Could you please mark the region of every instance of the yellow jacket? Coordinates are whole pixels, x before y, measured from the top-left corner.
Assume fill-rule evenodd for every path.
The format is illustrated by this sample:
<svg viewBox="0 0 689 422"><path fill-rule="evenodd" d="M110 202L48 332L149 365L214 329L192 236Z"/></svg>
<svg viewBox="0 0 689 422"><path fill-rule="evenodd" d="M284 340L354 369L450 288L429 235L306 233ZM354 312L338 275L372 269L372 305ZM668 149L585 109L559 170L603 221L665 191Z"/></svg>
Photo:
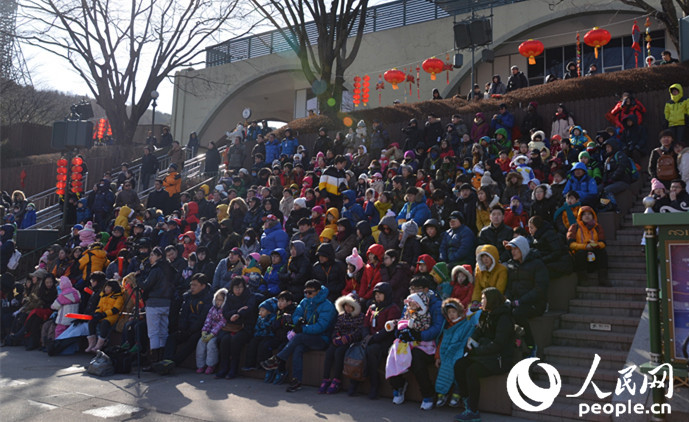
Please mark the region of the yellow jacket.
<svg viewBox="0 0 689 422"><path fill-rule="evenodd" d="M228 204L220 204L216 206L217 221L220 222L227 218L229 218L228 209Z"/></svg>
<svg viewBox="0 0 689 422"><path fill-rule="evenodd" d="M99 245L99 247L87 250L79 260L80 268L83 272L83 279L88 281L88 276L95 271L104 271L109 263L105 252Z"/></svg>
<svg viewBox="0 0 689 422"><path fill-rule="evenodd" d="M487 244L478 247L476 251L476 262L474 288L472 296L472 301L481 301L481 294L484 289L490 287L496 287L500 292L504 294L506 289L508 274L507 268L499 262L499 253L495 246ZM486 268L483 264L481 257L485 255L490 257L493 262L490 268Z"/></svg>
<svg viewBox="0 0 689 422"><path fill-rule="evenodd" d="M114 292L109 295L105 295L102 291L100 294L100 298L96 312L102 312L106 314L106 319L111 325L115 325L120 317L124 304L124 297L121 292L116 293ZM117 308L117 312L113 311Z"/></svg>
<svg viewBox="0 0 689 422"><path fill-rule="evenodd" d="M129 218L130 213L131 215L131 208L124 204L120 209L118 216L116 217L114 225L123 227L125 231L125 237L128 237L130 233Z"/></svg>

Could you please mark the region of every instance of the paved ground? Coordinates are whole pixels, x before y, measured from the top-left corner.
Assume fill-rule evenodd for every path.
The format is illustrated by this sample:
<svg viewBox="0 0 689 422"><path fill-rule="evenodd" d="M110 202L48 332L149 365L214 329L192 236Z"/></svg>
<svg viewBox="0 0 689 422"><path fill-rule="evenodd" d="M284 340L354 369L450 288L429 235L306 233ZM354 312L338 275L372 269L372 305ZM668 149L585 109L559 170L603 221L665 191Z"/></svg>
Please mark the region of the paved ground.
<svg viewBox="0 0 689 422"><path fill-rule="evenodd" d="M388 398L372 401L364 397L349 398L344 392L333 396L317 395L315 388L306 387L297 393L286 393L283 386L264 385L260 380L243 378L230 381L214 379L210 376L195 374L192 370L180 369L172 376L163 377L144 373L138 381L135 374L98 378L84 372L90 358L87 354L52 357L40 352L26 352L21 348L3 348L0 352L0 420L4 422L24 421L79 422L111 420L139 420L172 422L185 421L251 421L263 419L273 421L452 421L456 409L445 408L424 412L419 409L419 404L411 402L395 407ZM484 414L482 419L488 422L520 419L488 414Z"/></svg>

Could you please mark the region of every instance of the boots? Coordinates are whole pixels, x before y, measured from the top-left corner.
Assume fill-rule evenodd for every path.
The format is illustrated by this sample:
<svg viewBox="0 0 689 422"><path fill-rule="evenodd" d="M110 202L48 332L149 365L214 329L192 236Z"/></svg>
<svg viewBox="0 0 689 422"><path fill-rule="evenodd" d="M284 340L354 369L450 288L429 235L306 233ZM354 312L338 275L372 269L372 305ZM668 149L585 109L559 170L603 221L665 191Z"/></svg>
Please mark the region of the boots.
<svg viewBox="0 0 689 422"><path fill-rule="evenodd" d="M151 349L150 352L148 359L149 360L148 364L144 366L141 370L144 372L152 372L153 370L153 365L159 361L162 355L163 348L159 348L157 349Z"/></svg>
<svg viewBox="0 0 689 422"><path fill-rule="evenodd" d="M106 339L104 338L98 337L97 341L94 348L91 350L94 352L101 351L106 342Z"/></svg>
<svg viewBox="0 0 689 422"><path fill-rule="evenodd" d="M88 346L85 350L85 352L94 352L96 351L95 348L97 340L97 336L93 335L90 335L88 336L87 337L88 342Z"/></svg>

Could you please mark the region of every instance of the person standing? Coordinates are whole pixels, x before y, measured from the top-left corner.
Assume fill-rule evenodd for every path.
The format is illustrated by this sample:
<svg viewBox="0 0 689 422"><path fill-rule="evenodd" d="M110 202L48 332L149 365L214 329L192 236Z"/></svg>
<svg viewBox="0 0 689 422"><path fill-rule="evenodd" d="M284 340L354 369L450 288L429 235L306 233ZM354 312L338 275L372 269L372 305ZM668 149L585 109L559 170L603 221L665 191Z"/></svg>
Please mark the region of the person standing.
<svg viewBox="0 0 689 422"><path fill-rule="evenodd" d="M144 149L144 154L142 158L141 171L141 181L140 183L142 191L148 189L150 182L151 178L155 175L159 167L158 159L152 154L153 150L153 146L146 146Z"/></svg>
<svg viewBox="0 0 689 422"><path fill-rule="evenodd" d="M182 149L180 144L177 140L172 142L172 147L168 153L169 158L171 163L175 163L179 172L183 169L186 156L184 149Z"/></svg>
<svg viewBox="0 0 689 422"><path fill-rule="evenodd" d="M160 140L159 147L164 148L173 144L173 138L169 130L169 127L164 127L161 136Z"/></svg>
<svg viewBox="0 0 689 422"><path fill-rule="evenodd" d="M511 74L508 79L506 91L509 92L522 88L528 87L529 85L528 80L522 71L521 73L517 65L511 67Z"/></svg>
<svg viewBox="0 0 689 422"><path fill-rule="evenodd" d="M198 136L196 132L191 132L187 145L187 148L191 149L191 154L193 158L197 155L200 144L200 142Z"/></svg>
<svg viewBox="0 0 689 422"><path fill-rule="evenodd" d="M206 151L204 172L206 176L213 176L217 175L221 160L221 157L216 146L215 142L210 141L209 145L207 153Z"/></svg>

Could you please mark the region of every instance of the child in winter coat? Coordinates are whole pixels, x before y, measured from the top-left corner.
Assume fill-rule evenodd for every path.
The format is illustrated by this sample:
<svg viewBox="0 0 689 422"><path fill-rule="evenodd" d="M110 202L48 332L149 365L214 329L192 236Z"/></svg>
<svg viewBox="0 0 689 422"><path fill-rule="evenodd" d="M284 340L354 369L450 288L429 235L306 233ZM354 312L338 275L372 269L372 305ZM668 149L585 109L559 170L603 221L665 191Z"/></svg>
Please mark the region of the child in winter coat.
<svg viewBox="0 0 689 422"><path fill-rule="evenodd" d="M320 235L325 227L325 219L323 209L321 206L314 206L311 211L311 224L315 231L317 236L321 236Z"/></svg>
<svg viewBox="0 0 689 422"><path fill-rule="evenodd" d="M522 175L522 183L526 185L532 180L535 179L535 175L532 169L528 164L528 157L525 155L518 155L513 158L511 164L515 171Z"/></svg>
<svg viewBox="0 0 689 422"><path fill-rule="evenodd" d="M510 201L510 207L506 209L505 214L504 220L504 224L510 227L515 228L520 227L524 228L527 227L528 221L528 213L524 210L519 197L517 196L513 196Z"/></svg>
<svg viewBox="0 0 689 422"><path fill-rule="evenodd" d="M64 316L69 313L78 313L79 311L80 293L73 287L70 279L65 276L61 276L59 282L60 292L51 306L52 309L59 312L55 321L56 323L55 336L56 338L66 330L74 319Z"/></svg>
<svg viewBox="0 0 689 422"><path fill-rule="evenodd" d="M264 361L270 357L275 347L279 344L274 337L273 328L273 324L276 319L276 313L278 309L278 298L268 298L259 305L258 317L254 329L254 336L248 344L245 355L245 365L242 371L251 371L256 369L256 363Z"/></svg>
<svg viewBox="0 0 689 422"><path fill-rule="evenodd" d="M472 267L469 265L463 265L457 266L452 270L451 282L452 290L451 297L458 299L464 308L468 308L471 303L474 289L474 279Z"/></svg>
<svg viewBox="0 0 689 422"><path fill-rule="evenodd" d="M85 196L77 202L77 223L82 224L91 219L91 211L88 205L88 200Z"/></svg>
<svg viewBox="0 0 689 422"><path fill-rule="evenodd" d="M213 300L213 304L206 317L202 330L202 334L197 344L196 353L197 373L204 373L208 375L213 374L219 361L219 353L217 341L217 337L219 333L225 325L226 321L222 311L228 292L227 288L222 288L215 292Z"/></svg>
<svg viewBox="0 0 689 422"><path fill-rule="evenodd" d="M277 308L276 317L272 324L272 330L275 342L273 350L278 351L282 350L288 343L288 334L294 327L292 315L294 314L297 305L294 303L292 294L288 291L282 291L277 297ZM266 371L264 382L269 383L280 384L286 381L287 371L279 371L278 369Z"/></svg>
<svg viewBox="0 0 689 422"><path fill-rule="evenodd" d="M263 272L262 266L260 264L261 255L257 252L252 252L247 257L247 264L242 271L242 275L247 281L247 285L252 293L257 293L261 289L265 290L266 287L262 272Z"/></svg>
<svg viewBox="0 0 689 422"><path fill-rule="evenodd" d="M496 287L502 294L506 290L507 284L508 272L506 267L500 263L498 250L495 246L488 244L477 247L476 254L476 266L473 291L472 296L471 311L477 310L480 306L482 291L489 287Z"/></svg>
<svg viewBox="0 0 689 422"><path fill-rule="evenodd" d="M131 208L124 204L119 210L118 216L115 219L115 226L120 226L124 228L125 232L125 237L128 237L130 232L129 218L135 213Z"/></svg>
<svg viewBox="0 0 689 422"><path fill-rule="evenodd" d="M111 328L117 323L124 304L124 298L121 292L121 288L118 282L114 280L109 280L105 285L102 292L100 294L100 298L92 320L88 322L89 334L87 337L89 345L85 352L96 352L102 349L109 336Z"/></svg>
<svg viewBox="0 0 689 422"><path fill-rule="evenodd" d="M396 329L398 335L389 351L386 366L386 378L390 378L408 371L411 365L412 359L411 349L416 347L428 354L434 354L436 349L435 341L419 341L413 340L413 334L427 330L431 325L431 316L429 310L429 295L423 292L410 294L405 301L405 310L402 319L387 321L385 324L385 329L390 332Z"/></svg>
<svg viewBox="0 0 689 422"><path fill-rule="evenodd" d="M88 221L85 225L84 228L79 231L80 246L87 248L92 243L96 242L96 236L95 231L92 226L92 222Z"/></svg>
<svg viewBox="0 0 689 422"><path fill-rule="evenodd" d="M357 248L353 248L352 254L345 259L347 266L347 275L345 283L345 288L341 291L342 296L353 294L358 295L361 290L361 279L363 274L364 262L362 258L359 254Z"/></svg>
<svg viewBox="0 0 689 422"><path fill-rule="evenodd" d="M269 296L276 296L280 291L280 283L279 274L282 268L287 262L288 256L284 248L277 248L270 253L271 261L271 266L266 271L264 278L266 284L259 288L258 293L260 293Z"/></svg>
<svg viewBox="0 0 689 422"><path fill-rule="evenodd" d="M193 231L188 231L181 235L180 237L183 243L184 252L183 252L182 256L184 259L188 259L191 253L195 252L197 247L196 242L195 244L196 236Z"/></svg>
<svg viewBox="0 0 689 422"><path fill-rule="evenodd" d="M326 356L324 366L324 375L318 393L321 394L334 394L340 391L341 387L345 353L351 344L355 343L360 339L364 316L361 312L361 307L356 295L351 294L338 298L334 304L338 312L338 316L332 334L331 343L326 351ZM331 372L334 377L330 378Z"/></svg>
<svg viewBox="0 0 689 422"><path fill-rule="evenodd" d="M435 355L435 365L438 369L438 375L436 379L435 390L437 394L436 407L442 407L447 403L451 387L455 387L449 404L452 408L460 405L461 398L458 391L454 376L454 367L456 362L464 356L464 349L469 339L477 326L481 311L476 312L469 316L465 315L465 308L457 298L450 298L443 301L441 310L446 322L442 333L438 340L438 345Z"/></svg>

